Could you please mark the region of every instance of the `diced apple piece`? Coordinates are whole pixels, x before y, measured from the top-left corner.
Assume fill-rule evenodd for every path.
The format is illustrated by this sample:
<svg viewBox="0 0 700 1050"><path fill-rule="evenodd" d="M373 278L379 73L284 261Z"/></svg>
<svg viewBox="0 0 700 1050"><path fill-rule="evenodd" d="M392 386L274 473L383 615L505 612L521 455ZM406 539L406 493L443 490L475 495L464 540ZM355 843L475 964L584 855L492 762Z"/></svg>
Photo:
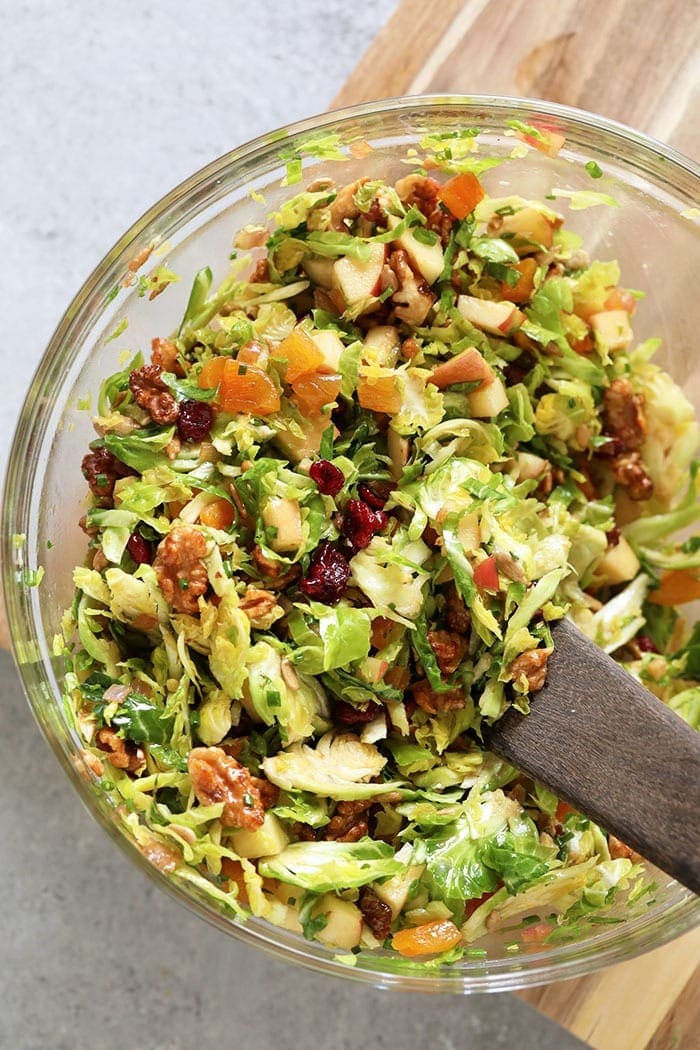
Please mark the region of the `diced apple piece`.
<svg viewBox="0 0 700 1050"><path fill-rule="evenodd" d="M334 273L335 281L349 307L377 294L380 287L380 277L385 261L385 245L377 242L370 244L370 257L366 262L350 257L341 257L334 264Z"/></svg>
<svg viewBox="0 0 700 1050"><path fill-rule="evenodd" d="M339 364L341 355L344 351L345 347L337 332L331 329L324 329L310 333L311 337L323 356L324 363L331 371L336 372L339 370Z"/></svg>
<svg viewBox="0 0 700 1050"><path fill-rule="evenodd" d="M486 383L493 381L493 372L479 351L473 347L469 347L452 358L441 363L433 369L430 381L441 390L451 385L479 381Z"/></svg>
<svg viewBox="0 0 700 1050"><path fill-rule="evenodd" d="M553 225L541 212L534 208L526 207L512 215L504 216L502 224L499 228L498 235L507 239L520 256L536 253L541 248L550 248L553 242Z"/></svg>
<svg viewBox="0 0 700 1050"><path fill-rule="evenodd" d="M484 300L461 294L458 299L458 309L468 321L481 330L493 335L500 336L508 333L522 323L524 316L512 302Z"/></svg>
<svg viewBox="0 0 700 1050"><path fill-rule="evenodd" d="M620 309L618 310L609 310L593 314L589 319L598 343L609 352L613 352L626 349L632 341L633 335L629 320L629 314L626 310Z"/></svg>
<svg viewBox="0 0 700 1050"><path fill-rule="evenodd" d="M464 514L459 521L457 528L457 536L464 551L468 553L472 552L480 548L481 544L481 536L479 520L477 513L473 512L474 513Z"/></svg>
<svg viewBox="0 0 700 1050"><path fill-rule="evenodd" d="M435 233L435 241L431 245L416 238L413 230L407 230L398 237L396 242L407 254L412 264L421 274L430 286L435 282L444 269L444 252L439 238ZM401 220L395 216L388 216L388 222L389 228L395 228Z"/></svg>
<svg viewBox="0 0 700 1050"><path fill-rule="evenodd" d="M362 933L362 914L359 908L351 902L339 898L329 893L321 897L313 909L313 917L324 915L327 920L326 926L316 934L318 940L330 946L349 950L359 945Z"/></svg>
<svg viewBox="0 0 700 1050"><path fill-rule="evenodd" d="M478 564L474 569L474 581L478 589L483 589L498 592L500 589L500 584L496 562L494 555L490 555Z"/></svg>
<svg viewBox="0 0 700 1050"><path fill-rule="evenodd" d="M252 859L279 854L288 845L289 839L279 819L272 812L266 811L263 825L254 831L242 829L237 830L231 833L230 839L233 851L241 857Z"/></svg>
<svg viewBox="0 0 700 1050"><path fill-rule="evenodd" d="M471 415L476 418L490 418L499 414L504 408L508 407L509 403L505 388L502 381L494 375L493 382L466 395Z"/></svg>
<svg viewBox="0 0 700 1050"><path fill-rule="evenodd" d="M322 289L329 290L333 288L335 284L335 279L334 260L329 258L314 256L308 256L303 261L302 266L304 270L313 283Z"/></svg>
<svg viewBox="0 0 700 1050"><path fill-rule="evenodd" d="M371 363L390 368L394 366L398 359L401 341L398 331L394 326L384 325L375 325L368 330L363 340L363 360Z"/></svg>
<svg viewBox="0 0 700 1050"><path fill-rule="evenodd" d="M595 573L596 581L600 580L601 584L614 585L634 579L640 570L640 564L637 556L624 535L620 535L618 543L607 551L596 568Z"/></svg>
<svg viewBox="0 0 700 1050"><path fill-rule="evenodd" d="M372 888L377 896L392 909L392 918L396 918L401 912L406 904L411 887L416 880L420 878L424 870L425 865L419 864L410 866L383 882L373 884Z"/></svg>
<svg viewBox="0 0 700 1050"><path fill-rule="evenodd" d="M297 500L277 497L272 497L265 505L262 512L262 516L265 526L276 530L276 534L270 541L270 547L278 553L298 550L302 540L302 525L299 504Z"/></svg>
<svg viewBox="0 0 700 1050"><path fill-rule="evenodd" d="M317 417L304 419L304 434L298 434L287 427L278 430L272 440L279 450L293 463L297 463L306 458L313 458L318 455L323 435L330 424L329 420L326 416L320 415Z"/></svg>
<svg viewBox="0 0 700 1050"><path fill-rule="evenodd" d="M546 459L528 452L518 452L516 458L517 462L518 480L533 480L541 476L547 468L548 462Z"/></svg>
<svg viewBox="0 0 700 1050"><path fill-rule="evenodd" d="M400 435L390 426L387 432L387 447L391 463L391 471L393 479L397 482L401 478L404 468L407 464L410 452L410 445L408 439Z"/></svg>

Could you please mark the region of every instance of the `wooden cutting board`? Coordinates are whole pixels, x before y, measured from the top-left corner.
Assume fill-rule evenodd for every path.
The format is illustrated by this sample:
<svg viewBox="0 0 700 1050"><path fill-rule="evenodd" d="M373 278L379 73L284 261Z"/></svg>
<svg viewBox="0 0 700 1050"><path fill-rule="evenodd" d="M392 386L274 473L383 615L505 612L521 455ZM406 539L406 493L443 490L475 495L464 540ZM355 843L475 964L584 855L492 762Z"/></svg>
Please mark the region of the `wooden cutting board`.
<svg viewBox="0 0 700 1050"><path fill-rule="evenodd" d="M333 103L340 106L397 95L437 92L497 94L539 97L596 111L644 130L693 156L700 154L700 84L696 71L700 37L700 0L659 0L640 4L638 0L432 0L402 0L392 18L377 36ZM661 949L589 977L563 982L520 993L520 997L598 1050L690 1050L700 1044L700 929ZM0 601L0 647L10 647Z"/></svg>
<svg viewBox="0 0 700 1050"><path fill-rule="evenodd" d="M536 97L584 108L637 127L696 158L700 153L700 78L697 71L700 40L700 0L659 0L655 3L625 0L401 0L392 18L376 37L333 103L338 106L405 94L440 93L473 93ZM597 1050L689 1050L700 1045L700 929L662 948L594 975L519 993L524 999Z"/></svg>

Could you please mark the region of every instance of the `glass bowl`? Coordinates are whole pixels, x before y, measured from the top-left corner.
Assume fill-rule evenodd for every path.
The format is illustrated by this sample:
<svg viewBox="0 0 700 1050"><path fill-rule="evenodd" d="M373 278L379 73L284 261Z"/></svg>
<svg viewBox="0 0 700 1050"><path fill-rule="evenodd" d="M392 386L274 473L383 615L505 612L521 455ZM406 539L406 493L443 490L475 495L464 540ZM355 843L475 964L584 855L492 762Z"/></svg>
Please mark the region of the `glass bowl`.
<svg viewBox="0 0 700 1050"><path fill-rule="evenodd" d="M3 532L4 585L16 662L35 717L86 806L137 865L177 899L222 930L283 958L322 972L392 988L451 992L502 991L580 975L663 944L700 921L700 901L659 871L654 899L639 913L572 942L514 953L505 935L493 936L484 956L471 955L452 968L424 973L379 954L362 953L351 967L335 958L335 951L253 918L239 925L192 886L154 868L127 835L109 796L90 776L81 759L80 741L66 718L60 700L61 665L52 654L52 641L72 597L71 570L84 559L85 537L77 525L87 498L79 463L93 435L89 407L103 377L115 370L124 350L148 347L151 337L172 330L181 316L194 272L209 263L216 281L226 274L233 233L244 224L258 222L284 198L320 176L329 175L341 183L363 175L400 174L407 148L419 148L421 136L462 128L479 127L480 152L507 159L482 177L489 192L543 198L555 187L613 193L621 208L595 207L571 214L569 220L595 258L619 258L625 286L646 289L635 318L635 337L662 336L665 345L659 359L700 407L699 389L690 390L697 359L693 354L700 323L696 296L689 294L692 277L700 271L700 240L694 220L700 182L698 168L678 153L625 127L585 112L537 101L484 97L433 96L390 100L319 116L258 138L215 161L170 192L126 232L89 277L65 313L43 357L28 392L14 440L6 483ZM567 137L558 157L524 148L507 123L512 120L542 122ZM151 303L140 291L133 270L150 271L155 261L164 261L183 278ZM279 187L288 159L304 157L303 181L292 190ZM39 565L45 572L40 586L27 586ZM590 161L600 167L603 176L592 180ZM148 264L143 258L149 246L155 250ZM341 149L343 160L327 156Z"/></svg>

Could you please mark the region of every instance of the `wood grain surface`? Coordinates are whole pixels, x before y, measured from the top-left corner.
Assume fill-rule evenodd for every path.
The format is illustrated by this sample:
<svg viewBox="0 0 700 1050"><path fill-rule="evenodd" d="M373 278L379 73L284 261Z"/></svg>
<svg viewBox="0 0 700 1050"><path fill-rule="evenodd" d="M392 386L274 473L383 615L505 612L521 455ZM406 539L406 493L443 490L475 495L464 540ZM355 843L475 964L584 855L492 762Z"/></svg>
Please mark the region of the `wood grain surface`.
<svg viewBox="0 0 700 1050"><path fill-rule="evenodd" d="M697 159L700 152L700 0L480 0L402 0L392 18L377 36L334 101L335 107L403 94L438 93L488 93L542 98L594 111L641 129ZM524 999L597 1050L692 1050L700 1045L700 929L660 949L588 977L550 985L520 993Z"/></svg>

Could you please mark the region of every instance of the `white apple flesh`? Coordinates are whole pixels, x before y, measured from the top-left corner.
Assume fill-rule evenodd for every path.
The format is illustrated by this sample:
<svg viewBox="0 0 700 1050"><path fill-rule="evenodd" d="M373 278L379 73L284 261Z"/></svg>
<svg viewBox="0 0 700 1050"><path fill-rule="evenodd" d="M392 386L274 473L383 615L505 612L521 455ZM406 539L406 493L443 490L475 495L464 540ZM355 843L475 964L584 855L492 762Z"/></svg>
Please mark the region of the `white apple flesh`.
<svg viewBox="0 0 700 1050"><path fill-rule="evenodd" d="M339 258L333 265L335 282L349 307L378 294L380 287L380 277L384 265L386 252L385 245L380 243L374 243L370 246L370 257L365 261L346 256Z"/></svg>
<svg viewBox="0 0 700 1050"><path fill-rule="evenodd" d="M525 317L512 302L484 300L461 294L458 299L458 309L467 320L476 327L485 332L498 336L505 334L521 324Z"/></svg>
<svg viewBox="0 0 700 1050"><path fill-rule="evenodd" d="M421 273L428 285L432 285L437 279L444 269L444 255L441 243L437 235L434 243L429 244L417 239L412 230L407 230L397 238L396 242L407 254L414 267ZM394 216L389 216L388 223L390 228L395 228L401 220Z"/></svg>

